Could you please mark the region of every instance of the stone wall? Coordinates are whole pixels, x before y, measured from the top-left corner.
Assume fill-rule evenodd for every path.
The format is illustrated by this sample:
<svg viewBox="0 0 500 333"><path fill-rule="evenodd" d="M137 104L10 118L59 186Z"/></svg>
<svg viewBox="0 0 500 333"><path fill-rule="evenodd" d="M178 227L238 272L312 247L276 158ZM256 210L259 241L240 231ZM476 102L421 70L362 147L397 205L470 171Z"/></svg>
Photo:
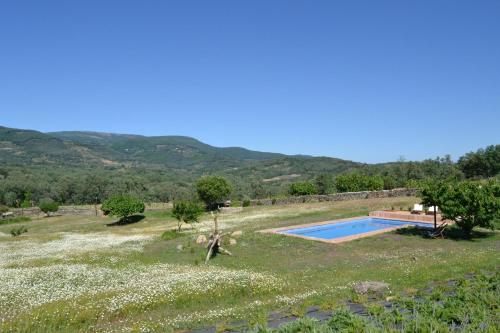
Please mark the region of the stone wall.
<svg viewBox="0 0 500 333"><path fill-rule="evenodd" d="M59 210L51 215L58 216L96 216L96 211L94 205L80 205L76 206L59 206ZM10 210L14 216L28 216L33 217L46 215L37 207L23 208L25 209L18 208L14 208ZM146 211L164 210L172 207L172 203L152 203L150 204L146 204ZM97 216L104 216L100 208L99 204L97 207Z"/></svg>
<svg viewBox="0 0 500 333"><path fill-rule="evenodd" d="M317 195L295 196L271 199L263 199L251 200L251 206L262 205L280 205L295 204L309 202L339 201L376 198L396 197L415 196L417 193L417 189L398 188L398 189L389 190L373 191L351 192L347 192L325 195Z"/></svg>
<svg viewBox="0 0 500 333"><path fill-rule="evenodd" d="M50 214L56 216L96 216L96 211L94 206L86 205L80 206L60 206L57 212ZM28 208L20 209L22 208L16 208L11 210L15 216L28 216L32 217L37 216L43 216L46 214L42 212L38 207L32 207ZM97 216L103 216L102 212L99 208L99 205L97 211Z"/></svg>

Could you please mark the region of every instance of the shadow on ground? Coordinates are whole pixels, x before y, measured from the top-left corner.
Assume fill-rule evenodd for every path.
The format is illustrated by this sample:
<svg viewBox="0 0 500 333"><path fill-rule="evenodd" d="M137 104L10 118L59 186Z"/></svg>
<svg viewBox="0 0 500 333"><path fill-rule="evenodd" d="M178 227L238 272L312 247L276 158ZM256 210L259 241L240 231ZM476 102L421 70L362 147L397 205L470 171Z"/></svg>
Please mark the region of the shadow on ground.
<svg viewBox="0 0 500 333"><path fill-rule="evenodd" d="M118 221L106 224L106 226L110 227L115 226L120 226L137 223L144 219L146 217L143 215L134 215L129 217L121 219Z"/></svg>
<svg viewBox="0 0 500 333"><path fill-rule="evenodd" d="M455 226L449 226L443 233L445 239L449 239L457 241L473 241L476 239L481 239L491 237L495 234L492 232L472 230L471 237L467 238L461 229ZM403 228L396 230L396 234L408 236L419 236L423 238L429 238L429 231L432 231L432 229L417 228L413 227Z"/></svg>

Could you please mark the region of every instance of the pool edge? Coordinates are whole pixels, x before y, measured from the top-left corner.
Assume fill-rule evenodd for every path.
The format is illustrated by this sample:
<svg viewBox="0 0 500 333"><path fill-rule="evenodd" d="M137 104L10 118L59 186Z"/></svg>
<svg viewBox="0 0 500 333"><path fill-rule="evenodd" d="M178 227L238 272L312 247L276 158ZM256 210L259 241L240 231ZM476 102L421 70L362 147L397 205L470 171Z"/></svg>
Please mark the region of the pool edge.
<svg viewBox="0 0 500 333"><path fill-rule="evenodd" d="M407 222L412 222L425 223L433 226L433 222L421 221L411 221L392 218L393 219L367 215L365 216L360 216L340 219L334 220L295 225L284 227L266 229L255 231L261 233L274 234L286 237L293 237L316 241L332 244L336 244L367 237L392 231L403 228L407 228L413 225L398 226L358 234L331 239L325 239L293 234L284 234L280 232L290 230L311 227L338 223L361 219L362 218L368 218L392 220L397 220Z"/></svg>

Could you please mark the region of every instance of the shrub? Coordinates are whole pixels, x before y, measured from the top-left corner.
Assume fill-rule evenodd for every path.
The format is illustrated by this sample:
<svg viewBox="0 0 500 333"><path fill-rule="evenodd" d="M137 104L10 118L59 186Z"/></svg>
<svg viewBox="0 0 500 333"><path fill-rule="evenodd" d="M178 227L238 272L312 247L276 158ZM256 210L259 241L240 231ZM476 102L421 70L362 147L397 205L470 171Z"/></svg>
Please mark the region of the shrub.
<svg viewBox="0 0 500 333"><path fill-rule="evenodd" d="M9 207L0 204L0 215L4 213L9 211Z"/></svg>
<svg viewBox="0 0 500 333"><path fill-rule="evenodd" d="M252 202L248 199L244 199L246 200L243 200L242 205L242 207L249 207L251 203Z"/></svg>
<svg viewBox="0 0 500 333"><path fill-rule="evenodd" d="M299 182L297 183L292 183L289 188L289 194L294 196L309 195L313 195L318 193L318 190L316 186L311 182Z"/></svg>
<svg viewBox="0 0 500 333"><path fill-rule="evenodd" d="M46 200L42 200L39 205L40 210L49 216L50 216L50 213L58 211L59 207L58 203L50 199L44 199Z"/></svg>
<svg viewBox="0 0 500 333"><path fill-rule="evenodd" d="M120 217L120 221L125 221L129 217L135 214L144 212L145 208L144 202L143 202L137 198L127 195L116 195L106 200L102 205L101 209L105 215L114 216Z"/></svg>
<svg viewBox="0 0 500 333"><path fill-rule="evenodd" d="M370 191L380 190L384 189L384 179L378 175L370 176L359 173L349 173L337 176L335 183L338 192L347 192Z"/></svg>
<svg viewBox="0 0 500 333"><path fill-rule="evenodd" d="M14 228L10 230L11 235L14 237L16 237L24 233L28 232L28 229L24 226L19 226L21 227Z"/></svg>
<svg viewBox="0 0 500 333"><path fill-rule="evenodd" d="M196 184L196 190L199 197L205 204L207 209L211 210L218 209L218 205L228 198L232 190L232 186L225 178L218 176L204 176L199 179Z"/></svg>
<svg viewBox="0 0 500 333"><path fill-rule="evenodd" d="M203 213L203 209L197 202L187 201L178 201L173 203L172 216L177 219L178 223L178 231L180 231L183 223L193 223L198 222L199 216Z"/></svg>

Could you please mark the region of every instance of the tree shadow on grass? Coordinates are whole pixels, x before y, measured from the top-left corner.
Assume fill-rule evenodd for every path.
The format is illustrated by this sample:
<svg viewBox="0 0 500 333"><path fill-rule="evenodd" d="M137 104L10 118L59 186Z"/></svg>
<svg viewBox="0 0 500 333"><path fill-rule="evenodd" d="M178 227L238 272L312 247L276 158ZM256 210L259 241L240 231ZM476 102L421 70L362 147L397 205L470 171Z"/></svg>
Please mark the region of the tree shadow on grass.
<svg viewBox="0 0 500 333"><path fill-rule="evenodd" d="M146 217L143 215L135 215L124 218L123 218L118 221L106 224L106 226L110 227L115 226L120 226L137 223L144 219Z"/></svg>
<svg viewBox="0 0 500 333"><path fill-rule="evenodd" d="M443 235L445 239L449 239L457 241L473 241L478 239L482 239L494 236L493 232L473 230L470 237L466 237L466 236L461 229L455 226L449 226L444 230ZM434 239L428 235L433 229L428 228L408 227L396 230L395 233L399 235L410 236L419 236L423 238L430 239ZM435 239L440 239L439 237Z"/></svg>

